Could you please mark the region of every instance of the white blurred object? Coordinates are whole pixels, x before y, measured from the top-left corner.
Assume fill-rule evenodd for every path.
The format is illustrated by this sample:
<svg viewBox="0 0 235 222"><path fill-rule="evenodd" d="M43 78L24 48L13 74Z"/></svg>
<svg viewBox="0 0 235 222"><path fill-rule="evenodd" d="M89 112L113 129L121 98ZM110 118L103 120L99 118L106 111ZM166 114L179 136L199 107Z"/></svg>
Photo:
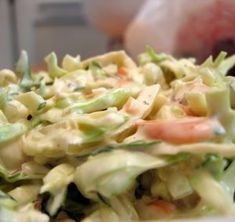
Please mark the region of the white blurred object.
<svg viewBox="0 0 235 222"><path fill-rule="evenodd" d="M118 38L122 37L125 31L128 24L133 18L137 13L141 6L146 0L84 0L84 9L86 16L92 25L101 30L107 33L113 37L117 37Z"/></svg>
<svg viewBox="0 0 235 222"><path fill-rule="evenodd" d="M235 0L199 0L195 1L183 0L148 0L143 6L138 14L128 27L125 37L125 43L126 47L133 56L135 56L144 50L146 44L150 45L159 52L165 52L180 56L185 56L187 55L194 56L200 59L204 59L207 55L212 54L216 51L215 54L222 48L228 49L234 53L235 43Z"/></svg>

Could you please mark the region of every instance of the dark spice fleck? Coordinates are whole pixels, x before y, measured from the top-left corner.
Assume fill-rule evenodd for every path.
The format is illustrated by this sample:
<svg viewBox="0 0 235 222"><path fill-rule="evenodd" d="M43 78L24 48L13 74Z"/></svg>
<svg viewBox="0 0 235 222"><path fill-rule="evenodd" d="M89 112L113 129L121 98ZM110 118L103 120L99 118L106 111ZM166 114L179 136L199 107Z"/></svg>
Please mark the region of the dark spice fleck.
<svg viewBox="0 0 235 222"><path fill-rule="evenodd" d="M27 120L30 121L32 119L32 115L30 114L27 116Z"/></svg>
<svg viewBox="0 0 235 222"><path fill-rule="evenodd" d="M149 105L149 103L148 102L144 100L143 102L145 105Z"/></svg>

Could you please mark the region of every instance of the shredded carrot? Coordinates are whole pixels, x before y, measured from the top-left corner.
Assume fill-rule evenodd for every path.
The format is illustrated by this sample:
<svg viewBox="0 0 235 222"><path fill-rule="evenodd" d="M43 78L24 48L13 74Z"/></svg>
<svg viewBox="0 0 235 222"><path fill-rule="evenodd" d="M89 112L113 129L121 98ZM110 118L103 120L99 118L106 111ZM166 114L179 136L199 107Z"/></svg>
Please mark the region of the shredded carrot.
<svg viewBox="0 0 235 222"><path fill-rule="evenodd" d="M128 69L126 67L122 66L120 68L119 66L118 73L120 76L127 76L128 72Z"/></svg>
<svg viewBox="0 0 235 222"><path fill-rule="evenodd" d="M134 115L138 115L140 111L140 106L138 101L131 97L130 97L126 103L123 107L123 110L128 113Z"/></svg>
<svg viewBox="0 0 235 222"><path fill-rule="evenodd" d="M141 120L137 122L137 126L142 128L142 132L149 138L154 139L160 139L172 143L182 144L183 143L190 143L204 141L210 139L215 136L214 129L222 127L217 120L207 118L203 117L187 117L185 118L169 120L155 120L147 121Z"/></svg>
<svg viewBox="0 0 235 222"><path fill-rule="evenodd" d="M88 99L94 97L94 93L90 92L86 94L85 93L85 97Z"/></svg>
<svg viewBox="0 0 235 222"><path fill-rule="evenodd" d="M194 114L190 107L187 105L179 104L180 107L185 113L186 114L189 116L193 116Z"/></svg>
<svg viewBox="0 0 235 222"><path fill-rule="evenodd" d="M167 201L163 200L157 200L159 199L151 201L148 205L152 206L158 210L160 210L162 213L167 214L173 214L176 210L176 209L175 205Z"/></svg>

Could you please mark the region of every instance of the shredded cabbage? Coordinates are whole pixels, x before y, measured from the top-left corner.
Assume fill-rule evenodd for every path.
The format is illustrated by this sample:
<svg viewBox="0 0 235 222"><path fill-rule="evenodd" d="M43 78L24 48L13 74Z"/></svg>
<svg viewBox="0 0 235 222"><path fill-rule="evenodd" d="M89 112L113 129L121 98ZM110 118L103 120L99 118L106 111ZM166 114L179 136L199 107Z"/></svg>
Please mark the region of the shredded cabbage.
<svg viewBox="0 0 235 222"><path fill-rule="evenodd" d="M193 217L224 216L234 216L235 162L235 81L234 77L226 76L235 63L235 55L229 57L222 51L214 60L211 56L201 64L197 64L194 58L185 58L177 59L170 55L155 52L149 45L145 52L140 55L137 63L123 51L112 52L83 60L78 56L67 55L63 58L61 67L54 51L45 58L47 70L32 73L30 66L30 59L24 50L21 54L14 71L6 69L0 71L0 220L8 222L16 221L39 222L70 220L88 222L124 221L186 219Z"/></svg>

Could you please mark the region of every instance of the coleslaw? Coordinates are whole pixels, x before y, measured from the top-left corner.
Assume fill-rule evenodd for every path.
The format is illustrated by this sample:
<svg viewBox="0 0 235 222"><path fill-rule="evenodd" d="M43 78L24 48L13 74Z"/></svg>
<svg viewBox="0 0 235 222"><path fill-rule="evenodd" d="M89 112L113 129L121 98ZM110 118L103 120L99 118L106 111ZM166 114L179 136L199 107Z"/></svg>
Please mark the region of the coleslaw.
<svg viewBox="0 0 235 222"><path fill-rule="evenodd" d="M148 46L145 52L139 55L138 62L134 62L124 51L111 52L84 60L67 54L59 67L56 54L52 52L45 59L48 71L31 72L28 54L23 50L14 71L4 69L0 71L0 218L5 222L17 221L28 222L70 221L94 222L113 221L131 221L194 218L213 216L235 216L234 192L235 188L235 78L226 74L235 63L235 56L226 58L226 53L222 52L214 60L211 56L199 66L193 58L177 59L164 53L158 54Z"/></svg>

